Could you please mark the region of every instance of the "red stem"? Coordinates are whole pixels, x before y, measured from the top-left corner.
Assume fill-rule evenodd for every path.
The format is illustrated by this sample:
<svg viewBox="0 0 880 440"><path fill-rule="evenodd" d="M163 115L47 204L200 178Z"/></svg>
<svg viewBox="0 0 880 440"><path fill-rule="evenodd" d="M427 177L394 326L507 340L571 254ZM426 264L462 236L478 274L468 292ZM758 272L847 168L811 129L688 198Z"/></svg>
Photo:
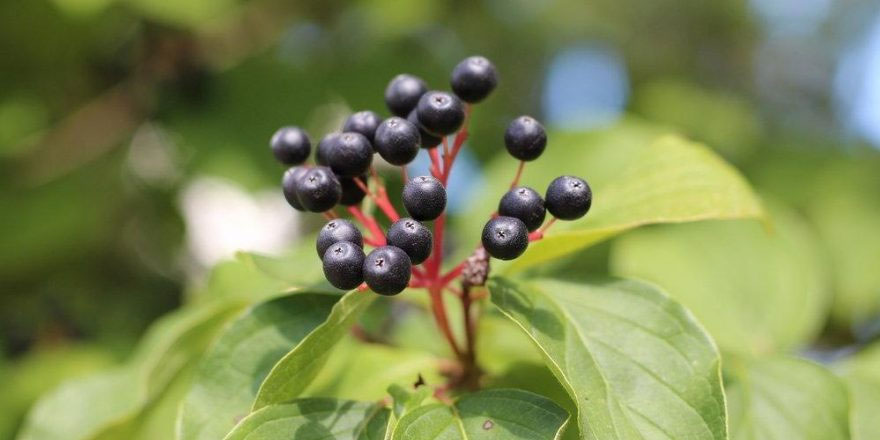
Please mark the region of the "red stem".
<svg viewBox="0 0 880 440"><path fill-rule="evenodd" d="M431 300L432 311L436 321L444 336L447 340L453 352L457 358L462 358L462 353L456 342L448 321L444 303L443 302L442 294L443 288L434 283L432 283L428 288Z"/></svg>
<svg viewBox="0 0 880 440"><path fill-rule="evenodd" d="M443 181L444 170L445 166L441 162L436 146L435 148L429 149L429 154L431 161L431 174L439 180ZM445 181L444 184L445 187Z"/></svg>
<svg viewBox="0 0 880 440"><path fill-rule="evenodd" d="M542 239L546 231L556 222L557 218L553 217L539 229L529 234L529 241L537 241Z"/></svg>
<svg viewBox="0 0 880 440"><path fill-rule="evenodd" d="M363 213L357 206L349 206L347 209L363 226L369 230L372 237L365 237L365 243L375 247L382 246L386 244L385 238L384 234L375 219L372 217Z"/></svg>
<svg viewBox="0 0 880 440"><path fill-rule="evenodd" d="M361 190L365 192L383 212L389 220L393 222L399 220L399 215L391 204L384 187L380 185L378 186L379 196L370 191L365 182L359 177L355 177L353 180Z"/></svg>
<svg viewBox="0 0 880 440"><path fill-rule="evenodd" d="M510 190L514 188L518 185L522 175L524 169L525 163L525 161L520 161L517 171L513 180L510 186Z"/></svg>

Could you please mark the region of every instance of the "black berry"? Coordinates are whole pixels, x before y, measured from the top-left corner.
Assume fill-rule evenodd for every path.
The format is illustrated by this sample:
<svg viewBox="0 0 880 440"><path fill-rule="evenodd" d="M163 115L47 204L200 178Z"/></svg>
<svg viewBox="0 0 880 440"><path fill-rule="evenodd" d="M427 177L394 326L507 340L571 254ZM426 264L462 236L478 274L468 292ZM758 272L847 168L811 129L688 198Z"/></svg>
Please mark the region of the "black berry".
<svg viewBox="0 0 880 440"><path fill-rule="evenodd" d="M539 228L545 220L546 215L546 211L543 200L537 192L528 187L519 187L510 190L503 196L499 203L498 212L501 216L513 217L522 221L530 232Z"/></svg>
<svg viewBox="0 0 880 440"><path fill-rule="evenodd" d="M406 288L409 282L411 274L411 261L405 252L399 248L392 246L382 246L371 251L366 257L363 263L363 277L367 284L374 292L384 295L396 295Z"/></svg>
<svg viewBox="0 0 880 440"><path fill-rule="evenodd" d="M319 142L316 149L316 160L317 164L326 166L330 163L328 161L332 150L334 150L338 144L340 139L341 133L334 132L326 135Z"/></svg>
<svg viewBox="0 0 880 440"><path fill-rule="evenodd" d="M412 75L406 74L401 74L394 77L389 83L385 91L385 101L389 111L395 115L402 117L406 117L416 106L422 95L427 92L427 85L422 79Z"/></svg>
<svg viewBox="0 0 880 440"><path fill-rule="evenodd" d="M299 178L300 178L305 174L308 169L307 167L297 166L298 167L293 167L286 170L282 178L282 188L284 196L288 203L295 209L299 211L305 211L305 209L299 200L296 194L296 190Z"/></svg>
<svg viewBox="0 0 880 440"><path fill-rule="evenodd" d="M369 168L372 162L373 155L372 147L368 139L360 133L350 132L346 132L341 134L334 146L330 149L326 158L329 166L336 175L347 177L351 177L358 176L366 172Z"/></svg>
<svg viewBox="0 0 880 440"><path fill-rule="evenodd" d="M308 157L311 151L311 143L306 132L299 127L291 126L281 128L275 132L271 139L270 144L273 153L277 160L284 164L291 165L297 165L303 163Z"/></svg>
<svg viewBox="0 0 880 440"><path fill-rule="evenodd" d="M394 246L400 248L408 255L413 265L421 264L430 256L432 248L432 234L426 227L416 220L409 218L402 218L391 225L386 234L388 245Z"/></svg>
<svg viewBox="0 0 880 440"><path fill-rule="evenodd" d="M312 212L324 212L334 207L339 201L341 197L341 185L339 181L329 168L320 166L308 169L297 181L296 186L296 196L305 209Z"/></svg>
<svg viewBox="0 0 880 440"><path fill-rule="evenodd" d="M528 245L528 231L525 224L520 220L513 217L500 216L490 220L485 226L482 233L482 243L487 252L493 257L503 260L511 260L516 258L522 254L526 249Z"/></svg>
<svg viewBox="0 0 880 440"><path fill-rule="evenodd" d="M364 280L364 272L363 272L365 257L363 250L355 244L350 242L343 241L332 244L328 247L322 258L324 275L330 284L339 289L346 290L353 289L360 285Z"/></svg>
<svg viewBox="0 0 880 440"><path fill-rule="evenodd" d="M571 176L560 176L551 182L546 192L545 205L548 211L554 216L562 220L574 220L584 216L589 211L592 201L592 194L590 186L582 179Z"/></svg>
<svg viewBox="0 0 880 440"><path fill-rule="evenodd" d="M425 130L423 126L419 122L416 110L414 108L408 116L407 120L418 128L420 136L420 147L428 149L438 146L442 142L442 138L434 135Z"/></svg>
<svg viewBox="0 0 880 440"><path fill-rule="evenodd" d="M411 162L415 158L418 153L421 140L418 127L405 119L395 116L387 119L380 124L376 130L373 142L374 148L379 155L388 162L394 165L405 165Z"/></svg>
<svg viewBox="0 0 880 440"><path fill-rule="evenodd" d="M455 96L445 92L435 91L431 91L422 95L416 107L418 121L425 130L437 136L443 136L451 134L458 130L463 123L465 114L462 102Z"/></svg>
<svg viewBox="0 0 880 440"><path fill-rule="evenodd" d="M487 97L497 85L497 73L495 67L487 58L480 56L471 56L460 62L453 70L451 80L451 87L454 93L462 100L466 102L473 103L481 101Z"/></svg>
<svg viewBox="0 0 880 440"><path fill-rule="evenodd" d="M349 116L345 122L343 128L343 132L356 132L361 134L367 138L372 143L377 128L381 122L379 115L372 111L360 111Z"/></svg>
<svg viewBox="0 0 880 440"><path fill-rule="evenodd" d="M520 116L512 121L506 129L504 137L505 145L509 153L516 158L525 161L531 161L537 159L543 152L546 146L547 138L544 127L536 120L529 116Z"/></svg>
<svg viewBox="0 0 880 440"><path fill-rule="evenodd" d="M339 204L346 206L356 205L362 201L366 195L362 188L358 185L352 177L341 177L339 179L342 190L341 198ZM366 183L367 179L366 175L362 175L360 178L362 182Z"/></svg>
<svg viewBox="0 0 880 440"><path fill-rule="evenodd" d="M442 214L445 208L447 199L446 191L440 181L433 177L429 176L420 176L412 179L406 183L403 190L402 199L404 206L411 217L417 220L422 221L434 220Z"/></svg>
<svg viewBox="0 0 880 440"><path fill-rule="evenodd" d="M363 241L362 234L356 226L347 220L341 219L333 219L326 223L319 232L316 242L316 249L319 257L323 257L327 249L335 243L340 242L350 242L360 247L363 247Z"/></svg>

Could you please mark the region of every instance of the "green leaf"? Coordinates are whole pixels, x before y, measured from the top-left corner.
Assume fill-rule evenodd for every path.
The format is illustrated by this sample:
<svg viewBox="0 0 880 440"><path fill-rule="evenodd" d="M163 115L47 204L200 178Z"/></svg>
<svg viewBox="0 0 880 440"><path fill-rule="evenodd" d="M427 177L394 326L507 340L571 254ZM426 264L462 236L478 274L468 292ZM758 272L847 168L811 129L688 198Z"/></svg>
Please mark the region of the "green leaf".
<svg viewBox="0 0 880 440"><path fill-rule="evenodd" d="M568 222L557 222L542 240L531 243L527 252L507 267L505 273L511 273L559 258L636 227L654 223L675 223L711 219L748 218L762 216L762 209L758 199L742 176L732 167L704 146L673 136L665 136L638 152L624 165L617 169L616 177L603 184L593 184L594 201L591 211L582 221ZM577 173L591 182L590 174Z"/></svg>
<svg viewBox="0 0 880 440"><path fill-rule="evenodd" d="M880 420L877 416L880 412L880 343L875 343L842 364L840 373L850 393L850 417L852 436L852 440L868 440L877 438L880 433Z"/></svg>
<svg viewBox="0 0 880 440"><path fill-rule="evenodd" d="M422 440L442 439L446 440L479 438L506 439L525 439L534 440L558 438L569 418L568 414L551 400L539 395L517 389L493 389L465 395L460 398L451 406L440 404L430 404L416 408L402 417L396 425L392 436L393 440L417 439Z"/></svg>
<svg viewBox="0 0 880 440"><path fill-rule="evenodd" d="M590 439L663 437L667 438L726 439L725 406L719 369L720 357L712 341L686 310L653 287L634 281L599 281L589 284L577 284L541 278L527 283L496 277L490 280L491 301L524 331L542 351L546 363L578 407L578 426L583 436Z"/></svg>
<svg viewBox="0 0 880 440"><path fill-rule="evenodd" d="M827 285L826 267L816 244L816 238L799 217L781 207L771 205L772 227L770 231L757 221L721 221L682 225L672 225L635 231L615 241L612 248L611 272L616 275L638 278L657 283L696 315L724 351L755 354L768 353L794 348L810 341L821 330L830 300Z"/></svg>
<svg viewBox="0 0 880 440"><path fill-rule="evenodd" d="M408 412L420 406L425 399L431 394L431 389L426 386L421 386L412 391L398 384L393 384L387 388L388 394L393 398L393 414L398 419Z"/></svg>
<svg viewBox="0 0 880 440"><path fill-rule="evenodd" d="M344 295L334 306L326 321L319 326L276 363L260 386L253 406L255 410L271 404L281 403L297 397L317 375L327 359L332 348L345 334L377 296L371 292L360 292L355 290Z"/></svg>
<svg viewBox="0 0 880 440"><path fill-rule="evenodd" d="M270 300L255 306L231 323L201 361L194 382L183 403L180 415L178 439L220 439L235 426L236 422L247 415L256 395L257 387L275 363L294 346L326 319L339 296L304 292Z"/></svg>
<svg viewBox="0 0 880 440"><path fill-rule="evenodd" d="M296 400L286 404L270 405L256 411L241 421L236 428L225 437L226 440L274 440L292 438L299 440L349 439L354 440L383 440L390 411L374 403L369 403L323 398L307 398Z"/></svg>
<svg viewBox="0 0 880 440"><path fill-rule="evenodd" d="M792 358L777 357L755 360L731 359L725 358L725 376L730 425L730 438L734 440L824 440L849 439L847 393L840 381L822 367L809 362Z"/></svg>

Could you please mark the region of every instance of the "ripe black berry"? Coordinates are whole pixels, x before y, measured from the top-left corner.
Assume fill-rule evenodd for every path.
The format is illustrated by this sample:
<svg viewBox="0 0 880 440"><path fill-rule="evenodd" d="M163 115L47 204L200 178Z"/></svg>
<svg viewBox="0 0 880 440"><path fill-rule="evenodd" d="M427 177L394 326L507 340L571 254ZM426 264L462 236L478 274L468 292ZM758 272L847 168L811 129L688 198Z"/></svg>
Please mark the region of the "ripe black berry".
<svg viewBox="0 0 880 440"><path fill-rule="evenodd" d="M418 120L422 127L427 131L437 136L445 136L453 133L460 128L464 120L464 108L460 100L453 95L445 92L435 91L431 91L424 94L420 99L416 108Z"/></svg>
<svg viewBox="0 0 880 440"><path fill-rule="evenodd" d="M480 56L471 56L460 62L453 70L451 80L451 87L455 94L465 102L474 103L481 101L486 98L497 85L497 73L493 64L487 58Z"/></svg>
<svg viewBox="0 0 880 440"><path fill-rule="evenodd" d="M356 132L361 134L364 136L371 142L373 141L375 132L381 121L379 115L372 111L366 110L355 113L348 117L343 126L343 132Z"/></svg>
<svg viewBox="0 0 880 440"><path fill-rule="evenodd" d="M288 203L295 209L299 211L305 211L305 209L299 200L296 194L298 179L304 175L308 169L307 167L297 166L298 167L293 167L286 170L282 178L282 188L284 196Z"/></svg>
<svg viewBox="0 0 880 440"><path fill-rule="evenodd" d="M419 122L416 110L414 108L407 117L407 120L418 128L420 136L420 147L428 149L438 146L442 142L442 138L434 135L425 130L423 126Z"/></svg>
<svg viewBox="0 0 880 440"><path fill-rule="evenodd" d="M341 197L341 185L339 181L329 168L319 166L311 168L298 179L296 185L296 196L305 209L312 212L324 212L334 207L339 201Z"/></svg>
<svg viewBox="0 0 880 440"><path fill-rule="evenodd" d="M516 158L525 161L531 161L538 158L543 152L546 146L547 140L545 129L540 123L530 116L520 116L512 121L507 128L504 137L505 145L509 153Z"/></svg>
<svg viewBox="0 0 880 440"><path fill-rule="evenodd" d="M356 183L352 177L340 177L339 179L342 190L341 200L340 198L339 204L346 206L356 205L362 201L366 195L362 188ZM367 183L367 175L362 175L360 178L362 182Z"/></svg>
<svg viewBox="0 0 880 440"><path fill-rule="evenodd" d="M440 181L433 177L429 176L420 176L412 179L406 183L403 190L402 199L404 206L411 217L417 220L422 221L434 220L442 214L445 208L447 199L446 191Z"/></svg>
<svg viewBox="0 0 880 440"><path fill-rule="evenodd" d="M373 142L374 149L378 152L381 157L393 165L405 165L411 162L415 158L418 153L421 140L418 127L406 120L402 118L394 116L387 119L380 124L376 130Z"/></svg>
<svg viewBox="0 0 880 440"><path fill-rule="evenodd" d="M323 257L327 249L335 243L344 241L353 243L359 247L363 247L363 241L362 234L356 226L347 220L341 219L333 219L326 223L319 232L316 242L316 249L319 257Z"/></svg>
<svg viewBox="0 0 880 440"><path fill-rule="evenodd" d="M545 205L548 211L554 216L563 220L575 220L585 215L590 210L592 199L592 194L590 186L582 179L571 176L560 176L551 182L546 192Z"/></svg>
<svg viewBox="0 0 880 440"><path fill-rule="evenodd" d="M332 150L338 145L341 133L335 132L325 135L319 142L316 149L316 160L317 164L327 166L329 162L328 161Z"/></svg>
<svg viewBox="0 0 880 440"><path fill-rule="evenodd" d="M363 276L367 284L374 292L384 295L396 295L406 288L409 282L411 274L411 261L405 252L399 248L392 246L382 246L369 253L363 263Z"/></svg>
<svg viewBox="0 0 880 440"><path fill-rule="evenodd" d="M322 258L323 266L323 271L327 280L336 288L344 290L354 289L362 283L364 279L364 272L363 272L365 257L363 250L355 244L350 242L342 241L333 244L328 247Z"/></svg>
<svg viewBox="0 0 880 440"><path fill-rule="evenodd" d="M422 95L427 92L427 84L420 78L413 75L405 74L401 74L394 77L389 83L385 91L385 101L388 108L393 114L402 117L406 117L416 106Z"/></svg>
<svg viewBox="0 0 880 440"><path fill-rule="evenodd" d="M526 249L528 245L528 231L525 224L520 220L513 217L500 216L490 220L485 226L482 233L482 243L487 252L493 257L503 260L511 260L516 258L522 254Z"/></svg>
<svg viewBox="0 0 880 440"><path fill-rule="evenodd" d="M340 135L337 142L329 151L326 157L328 164L335 174L346 177L351 177L358 176L366 172L369 168L372 162L373 155L372 147L368 139L360 133L350 132L345 132Z"/></svg>
<svg viewBox="0 0 880 440"><path fill-rule="evenodd" d="M403 250L409 257L413 265L421 264L430 256L432 248L432 234L426 227L419 222L410 218L402 218L390 226L387 232L387 241L388 245L394 246Z"/></svg>
<svg viewBox="0 0 880 440"><path fill-rule="evenodd" d="M503 196L499 203L498 212L501 216L513 217L522 221L530 232L539 228L542 224L546 216L546 211L543 200L539 194L531 188L527 187L519 187L510 190Z"/></svg>
<svg viewBox="0 0 880 440"><path fill-rule="evenodd" d="M271 139L270 144L273 153L277 160L284 164L291 165L297 165L303 163L308 157L311 151L311 143L306 132L299 127L291 126L281 128L275 132Z"/></svg>

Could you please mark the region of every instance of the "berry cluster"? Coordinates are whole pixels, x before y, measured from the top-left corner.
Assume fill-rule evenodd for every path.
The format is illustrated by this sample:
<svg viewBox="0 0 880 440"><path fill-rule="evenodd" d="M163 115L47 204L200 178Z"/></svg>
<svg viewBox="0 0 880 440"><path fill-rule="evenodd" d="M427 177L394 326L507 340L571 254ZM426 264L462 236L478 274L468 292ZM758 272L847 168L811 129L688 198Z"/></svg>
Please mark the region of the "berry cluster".
<svg viewBox="0 0 880 440"><path fill-rule="evenodd" d="M461 275L488 274L488 258L471 258L445 273L441 273L446 201L446 186L452 166L467 137L467 125L472 105L485 99L497 85L497 73L492 63L484 57L474 56L461 61L453 70L450 82L452 93L429 90L425 81L413 75L401 74L391 80L384 92L386 106L393 115L384 120L372 110L353 113L338 132L325 135L315 147L315 165L305 164L312 151L312 143L307 133L299 127L283 127L274 134L270 143L273 154L281 163L291 166L281 179L284 196L294 209L324 214L328 220L318 235L316 246L327 280L338 289L368 288L381 295L395 295L409 286L428 288L434 298ZM510 189L501 199L497 211L483 228L481 253L503 260L515 259L525 251L530 241L542 238L544 232L556 219L571 220L582 217L590 208L592 197L589 185L579 177L563 176L551 182L543 198L533 189L518 185L525 163L537 159L547 146L547 136L542 124L528 116L521 116L510 123L504 134L504 143L509 153L521 163ZM389 164L401 167L405 182L401 201L409 216L401 218L395 210L373 165L374 152ZM406 165L414 160L421 148L427 149L431 160L431 175L406 178ZM359 209L364 197L370 197L392 223L384 234L375 218ZM335 210L338 204L346 207L353 219L369 231L368 237L351 221L339 217ZM484 268L467 267L483 261ZM554 218L545 224L547 210ZM367 255L364 251L365 243L373 248ZM422 222L433 222L433 231Z"/></svg>

